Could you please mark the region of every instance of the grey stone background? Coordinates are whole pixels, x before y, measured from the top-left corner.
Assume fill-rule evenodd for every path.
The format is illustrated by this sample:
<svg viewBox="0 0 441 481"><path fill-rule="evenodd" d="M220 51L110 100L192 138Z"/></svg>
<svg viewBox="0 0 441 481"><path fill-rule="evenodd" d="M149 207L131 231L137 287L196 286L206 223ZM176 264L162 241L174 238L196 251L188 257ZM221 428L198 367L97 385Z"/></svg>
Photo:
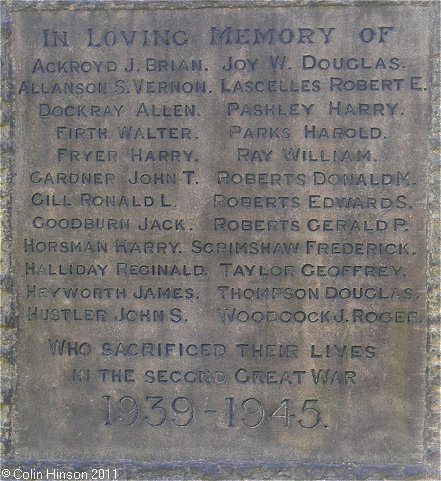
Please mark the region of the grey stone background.
<svg viewBox="0 0 441 481"><path fill-rule="evenodd" d="M139 463L114 464L110 461L104 468L118 468L118 479L222 479L226 480L241 479L351 479L355 480L368 479L439 479L440 373L440 288L441 284L440 263L440 244L441 236L439 195L440 189L440 75L439 22L440 4L438 0L384 0L362 1L339 0L249 1L125 1L79 1L75 2L57 1L13 1L3 0L1 4L1 163L0 172L1 266L0 273L1 325L1 442L2 468L12 469L17 466L24 470L54 468L67 471L89 470L98 465L88 462L46 462L42 460L19 460L14 458L14 435L11 424L11 416L14 406L15 368L16 356L15 349L16 331L14 298L11 293L13 274L11 267L10 247L12 242L10 224L10 207L11 165L14 161L14 91L10 40L13 27L10 16L10 11L24 9L40 10L55 9L186 9L218 7L305 6L331 6L364 5L369 4L394 6L399 9L401 5L421 5L433 10L433 24L426 27L431 30L433 39L432 56L433 62L431 132L431 156L427 163L428 172L427 213L428 259L427 286L428 300L427 313L428 335L427 339L426 400L427 407L424 439L426 456L424 463L416 465L334 465L295 463L285 463L258 465L224 465L197 463L183 465L173 464L150 465Z"/></svg>

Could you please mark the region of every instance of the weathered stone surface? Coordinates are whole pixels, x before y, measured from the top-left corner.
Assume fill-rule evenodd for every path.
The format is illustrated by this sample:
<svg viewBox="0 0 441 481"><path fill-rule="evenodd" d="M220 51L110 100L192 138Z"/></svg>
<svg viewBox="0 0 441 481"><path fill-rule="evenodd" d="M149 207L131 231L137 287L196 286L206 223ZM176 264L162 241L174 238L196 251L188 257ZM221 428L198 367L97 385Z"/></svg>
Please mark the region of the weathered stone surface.
<svg viewBox="0 0 441 481"><path fill-rule="evenodd" d="M434 64L436 3L430 2L329 5L311 2L261 8L191 8L193 4L126 4L119 10L106 3L24 9L17 3L11 13L15 130L12 144L5 144L6 155L14 154L12 192L12 268L14 304L8 325L18 327L16 357L9 355L5 401L15 412L4 432L12 469L23 469L24 460L46 460L28 469L86 470L90 480L95 468L117 458L128 461L110 465L120 479L143 479L147 472L159 478L310 478L435 477L436 464L434 370L429 358L436 344L434 282L437 274L429 232L440 232L434 222L439 194L431 161L430 131L436 129ZM9 336L7 352L16 352Z"/></svg>

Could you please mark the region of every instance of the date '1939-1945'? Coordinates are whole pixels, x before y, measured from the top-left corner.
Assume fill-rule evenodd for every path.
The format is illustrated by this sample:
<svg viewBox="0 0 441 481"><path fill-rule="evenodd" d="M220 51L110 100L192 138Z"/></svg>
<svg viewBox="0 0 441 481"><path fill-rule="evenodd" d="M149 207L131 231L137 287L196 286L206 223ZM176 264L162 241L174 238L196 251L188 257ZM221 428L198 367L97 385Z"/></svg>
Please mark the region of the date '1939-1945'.
<svg viewBox="0 0 441 481"><path fill-rule="evenodd" d="M267 422L274 420L279 420L284 428L288 428L296 425L304 429L312 429L321 425L324 429L328 427L323 421L318 405L318 399L306 399L294 408L292 399L284 399L275 406L265 406L261 400L251 397L241 400L231 397L224 398L222 406L218 410L216 406L196 410L191 399L183 396L168 400L161 396L145 396L142 402L127 394L117 399L109 395L103 396L105 404L105 426L120 425L131 426L142 423L147 426L158 427L167 423L179 427L191 426L200 417L221 416L221 423L227 428L235 428L243 426L250 428L257 428Z"/></svg>

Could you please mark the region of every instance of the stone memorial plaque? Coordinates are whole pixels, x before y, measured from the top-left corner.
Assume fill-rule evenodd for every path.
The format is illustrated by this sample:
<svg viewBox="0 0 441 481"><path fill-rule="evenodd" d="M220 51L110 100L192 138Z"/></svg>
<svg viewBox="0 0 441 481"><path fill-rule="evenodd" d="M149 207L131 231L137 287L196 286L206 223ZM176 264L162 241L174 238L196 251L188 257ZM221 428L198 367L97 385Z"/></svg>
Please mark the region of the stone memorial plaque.
<svg viewBox="0 0 441 481"><path fill-rule="evenodd" d="M5 141L5 166L9 168L11 207L5 214L5 248L12 252L4 289L5 331L5 479L239 479L365 479L374 477L435 479L437 468L435 367L436 261L437 198L436 147L436 77L438 2L335 2L222 3L160 2L12 2L4 12L5 82L9 82L3 128L13 136Z"/></svg>

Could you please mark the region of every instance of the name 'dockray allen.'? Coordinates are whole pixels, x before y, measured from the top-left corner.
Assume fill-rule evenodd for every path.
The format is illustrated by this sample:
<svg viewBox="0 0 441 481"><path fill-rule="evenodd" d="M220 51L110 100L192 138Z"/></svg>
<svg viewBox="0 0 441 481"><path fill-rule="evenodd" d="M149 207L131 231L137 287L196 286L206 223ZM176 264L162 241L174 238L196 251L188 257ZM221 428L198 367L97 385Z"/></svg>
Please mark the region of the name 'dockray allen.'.
<svg viewBox="0 0 441 481"><path fill-rule="evenodd" d="M43 118L50 117L54 117L58 118L63 117L70 118L74 117L85 118L93 118L120 117L126 113L127 107L123 104L114 105L80 104L58 104L40 103L38 109L39 116ZM135 117L194 117L199 115L196 104L147 104L142 102L130 111L135 113ZM58 137L61 134L57 132Z"/></svg>

